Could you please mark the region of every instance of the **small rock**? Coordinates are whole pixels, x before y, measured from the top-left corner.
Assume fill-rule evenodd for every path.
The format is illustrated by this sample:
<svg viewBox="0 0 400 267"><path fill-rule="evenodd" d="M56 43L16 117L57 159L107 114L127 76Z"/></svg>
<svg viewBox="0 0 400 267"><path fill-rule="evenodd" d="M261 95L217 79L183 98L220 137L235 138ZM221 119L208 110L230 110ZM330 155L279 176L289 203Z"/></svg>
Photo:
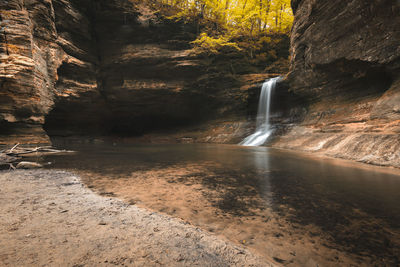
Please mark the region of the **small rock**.
<svg viewBox="0 0 400 267"><path fill-rule="evenodd" d="M277 257L273 257L274 260L279 263L283 263L287 261L285 260Z"/></svg>
<svg viewBox="0 0 400 267"><path fill-rule="evenodd" d="M193 143L194 141L194 139L189 137L183 137L185 138L181 138L181 142L184 143Z"/></svg>
<svg viewBox="0 0 400 267"><path fill-rule="evenodd" d="M16 167L18 169L32 169L41 168L44 166L38 163L33 162L21 161L23 162L18 163Z"/></svg>
<svg viewBox="0 0 400 267"><path fill-rule="evenodd" d="M282 233L276 232L278 233L274 233L274 236L278 238L282 237L284 235Z"/></svg>
<svg viewBox="0 0 400 267"><path fill-rule="evenodd" d="M183 261L185 258L184 259L183 255L179 254L179 256L174 259L178 262L179 262Z"/></svg>

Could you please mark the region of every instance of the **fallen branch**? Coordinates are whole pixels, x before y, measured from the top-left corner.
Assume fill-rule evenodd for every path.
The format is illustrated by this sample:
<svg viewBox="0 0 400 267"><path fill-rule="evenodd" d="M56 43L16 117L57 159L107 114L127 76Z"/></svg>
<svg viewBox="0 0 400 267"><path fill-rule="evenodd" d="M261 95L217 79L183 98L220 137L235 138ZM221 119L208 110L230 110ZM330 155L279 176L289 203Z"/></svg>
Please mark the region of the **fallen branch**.
<svg viewBox="0 0 400 267"><path fill-rule="evenodd" d="M30 149L26 148L20 149L16 149L16 146L14 146L14 147L7 152L7 150L5 153L6 155L11 156L17 156L29 154L34 153L70 153L74 151L63 150L60 150L49 147L38 147ZM15 152L13 151L16 150Z"/></svg>
<svg viewBox="0 0 400 267"><path fill-rule="evenodd" d="M13 169L19 168L17 164L16 168L13 164L13 163L17 163L21 161L23 157L33 153L44 154L70 153L75 151L61 150L59 150L49 146L38 147L34 148L24 148L18 147L19 143L15 145L10 149L7 150L7 149L0 151L0 166L4 165L8 165L10 170Z"/></svg>
<svg viewBox="0 0 400 267"><path fill-rule="evenodd" d="M12 153L15 148L20 144L18 143L12 147L9 152L10 153Z"/></svg>
<svg viewBox="0 0 400 267"><path fill-rule="evenodd" d="M11 170L16 170L16 167L11 163L9 163L10 168L8 169L10 170L13 169Z"/></svg>

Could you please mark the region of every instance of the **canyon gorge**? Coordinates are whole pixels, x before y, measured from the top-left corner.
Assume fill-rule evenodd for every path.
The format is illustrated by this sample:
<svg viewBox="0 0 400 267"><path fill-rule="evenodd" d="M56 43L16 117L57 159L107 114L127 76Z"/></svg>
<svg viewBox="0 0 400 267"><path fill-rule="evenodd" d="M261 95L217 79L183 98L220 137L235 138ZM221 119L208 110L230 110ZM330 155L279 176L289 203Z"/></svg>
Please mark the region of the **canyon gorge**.
<svg viewBox="0 0 400 267"><path fill-rule="evenodd" d="M400 0L236 0L0 0L0 201L0 265L11 266L50 265L91 266L399 266L400 262L400 69Z"/></svg>
<svg viewBox="0 0 400 267"><path fill-rule="evenodd" d="M254 130L258 98L262 82L267 78L281 75L285 78L278 85L272 101L271 120L275 130L269 144L274 147L306 151L385 166L400 166L399 144L400 116L399 107L400 29L400 2L393 0L383 0L370 3L361 0L337 1L293 0L292 5L295 18L290 41L281 36L272 48L278 53L267 62L250 62L248 57L229 50L217 56L191 53L190 47L197 34L195 25L163 19L144 4L132 1L18 0L0 2L0 97L0 143L49 143L49 136L142 136L148 134L171 136L174 142L198 142L237 143ZM290 51L290 67L287 60Z"/></svg>

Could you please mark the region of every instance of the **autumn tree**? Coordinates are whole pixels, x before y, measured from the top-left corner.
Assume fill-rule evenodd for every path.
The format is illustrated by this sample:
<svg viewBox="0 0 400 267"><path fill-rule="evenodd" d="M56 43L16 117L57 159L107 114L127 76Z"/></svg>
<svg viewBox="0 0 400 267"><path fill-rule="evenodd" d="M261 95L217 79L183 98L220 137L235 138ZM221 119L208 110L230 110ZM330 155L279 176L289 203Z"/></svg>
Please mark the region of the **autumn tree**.
<svg viewBox="0 0 400 267"><path fill-rule="evenodd" d="M293 21L293 16L290 4L290 0L147 0L176 11L168 18L197 24L199 29L198 38L193 43L198 49L207 49L213 52L217 51L220 47L231 47L237 49L244 48L250 52L256 48L263 36L274 34L289 34ZM246 40L241 42L238 40Z"/></svg>

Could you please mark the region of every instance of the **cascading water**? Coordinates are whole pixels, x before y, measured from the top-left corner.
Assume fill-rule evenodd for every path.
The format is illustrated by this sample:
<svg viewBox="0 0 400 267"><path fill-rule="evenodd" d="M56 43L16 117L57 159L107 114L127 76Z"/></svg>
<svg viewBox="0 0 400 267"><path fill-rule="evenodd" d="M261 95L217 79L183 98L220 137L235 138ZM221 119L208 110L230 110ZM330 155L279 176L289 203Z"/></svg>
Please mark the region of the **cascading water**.
<svg viewBox="0 0 400 267"><path fill-rule="evenodd" d="M246 138L239 144L245 146L259 146L264 144L272 133L272 129L270 123L269 124L270 110L271 96L272 92L275 87L277 82L282 78L280 77L276 77L265 81L262 86L259 103L257 116L256 123L256 131L251 135Z"/></svg>

